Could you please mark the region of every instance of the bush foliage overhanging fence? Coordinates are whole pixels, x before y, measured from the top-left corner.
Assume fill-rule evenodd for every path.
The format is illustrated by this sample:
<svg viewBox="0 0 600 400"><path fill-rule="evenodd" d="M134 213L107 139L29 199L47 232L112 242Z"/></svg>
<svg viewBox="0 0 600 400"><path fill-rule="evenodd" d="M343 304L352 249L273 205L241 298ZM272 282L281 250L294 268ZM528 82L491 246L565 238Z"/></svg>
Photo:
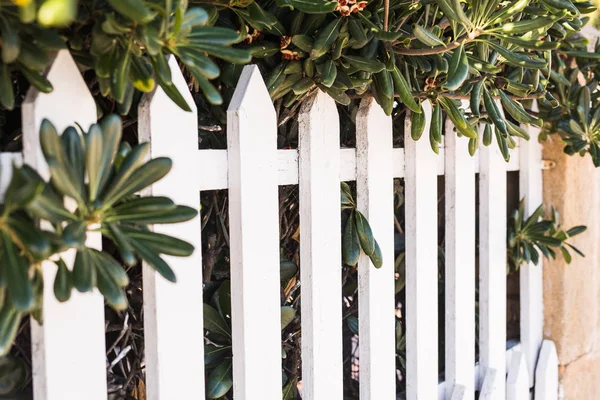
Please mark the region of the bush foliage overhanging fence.
<svg viewBox="0 0 600 400"><path fill-rule="evenodd" d="M517 138L529 139L521 124L541 126L543 135L560 134L568 154L590 154L595 165L600 166L600 107L598 86L600 47L578 34L595 8L591 3L566 0L471 1L449 0L419 1L391 0L363 1L287 0L265 1L135 1L16 0L0 8L1 57L0 72L0 103L7 118L15 115L29 84L44 93L53 90L44 73L57 49L69 49L97 99L99 116L117 112L133 122L141 94L153 91L158 85L182 110L191 108L173 83L166 56L174 54L196 95L193 99L221 125L244 63L258 63L272 98L279 110L279 126L284 131L309 95L320 89L353 112L361 95L372 95L388 116L411 110L412 139L419 140L424 132L425 122L420 102L428 100L433 104L433 119L427 136L433 151L438 151L443 131L442 112L453 122L458 135L470 138L469 151L496 142L507 162ZM122 308L127 303L122 289L129 281L122 267L110 254L85 247L86 232L99 231L115 243L120 260L131 266L139 256L169 279L175 279L159 254L188 255L193 249L185 243L147 231L146 224L184 221L194 214L165 198L136 198L131 195L160 178L170 169L168 160L155 160L141 166L145 148L121 145L120 121L111 116L82 136L72 127L59 139L48 123L43 126L42 146L51 171L51 183L44 182L30 167L16 168L0 216L3 264L0 274L0 349L7 352L24 313L41 317L41 260L54 259L59 272L53 288L59 300L67 300L73 287L83 292L97 286L114 308ZM583 229L579 227L564 232L554 220L540 222L532 237L518 231L526 226L523 211L516 211L510 257L512 266L538 258L534 245L546 256L554 256L553 245L569 260L570 255L563 242ZM352 206L350 189L343 188L343 205L362 232L348 243L366 246L376 266L378 254L367 233L368 223ZM67 248L79 249L72 273L60 258L51 257ZM358 247L345 245L345 262L355 264ZM65 196L77 202L75 210L62 206ZM37 229L39 219L51 222L53 229ZM284 134L280 146L289 146L294 141Z"/></svg>

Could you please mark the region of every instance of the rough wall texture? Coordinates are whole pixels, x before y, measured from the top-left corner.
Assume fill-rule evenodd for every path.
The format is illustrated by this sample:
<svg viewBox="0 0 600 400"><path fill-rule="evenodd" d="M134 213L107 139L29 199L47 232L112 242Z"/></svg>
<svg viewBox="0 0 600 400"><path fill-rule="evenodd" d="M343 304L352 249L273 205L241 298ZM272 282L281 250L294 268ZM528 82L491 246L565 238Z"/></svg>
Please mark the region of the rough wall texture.
<svg viewBox="0 0 600 400"><path fill-rule="evenodd" d="M600 243L600 170L594 167L589 157L569 157L563 153L563 146L558 137L552 136L544 145L543 158L556 162L556 167L544 171L544 201L547 211L552 204L561 215L564 226L568 228L575 225L584 224L588 226L588 231L572 240L573 244L585 253L585 259L575 255L571 264L567 264L561 255L557 260L544 263L544 277L545 337L553 340L557 348L560 365L560 381L564 400L600 400L600 252L598 248Z"/></svg>

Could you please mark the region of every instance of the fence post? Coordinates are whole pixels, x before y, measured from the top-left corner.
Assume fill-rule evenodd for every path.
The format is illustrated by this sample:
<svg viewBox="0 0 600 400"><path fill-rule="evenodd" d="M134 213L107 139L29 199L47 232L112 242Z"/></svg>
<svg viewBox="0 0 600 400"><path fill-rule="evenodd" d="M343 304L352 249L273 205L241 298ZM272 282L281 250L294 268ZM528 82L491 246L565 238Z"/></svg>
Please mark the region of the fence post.
<svg viewBox="0 0 600 400"><path fill-rule="evenodd" d="M475 335L475 186L474 161L467 151L469 139L465 137L458 137L451 121L448 117L445 126L445 207L446 211L445 232L446 261L445 274L446 307L445 316L445 362L446 398L450 398L457 385L464 386L464 400L472 400L474 395Z"/></svg>
<svg viewBox="0 0 600 400"><path fill-rule="evenodd" d="M506 381L506 277L506 232L507 226L506 219L507 183L506 164L495 141L488 146L480 145L479 204L479 348L480 373L478 387L482 387L484 380L491 370L495 371L495 384L490 395L490 400L505 400ZM480 128L480 136L483 136L484 124Z"/></svg>
<svg viewBox="0 0 600 400"><path fill-rule="evenodd" d="M257 66L245 66L227 111L229 183L229 203L233 352L234 396L235 400L273 400L281 398L281 342L279 248L279 217L277 159L277 123L274 108Z"/></svg>
<svg viewBox="0 0 600 400"><path fill-rule="evenodd" d="M360 398L370 400L387 400L396 398L395 351L395 335L394 244L393 205L392 119L386 115L373 98L370 97L361 101L356 120L357 209L364 215L369 222L374 236L378 242L383 256L383 267L376 269L367 256L362 253L358 263L359 321Z"/></svg>
<svg viewBox="0 0 600 400"><path fill-rule="evenodd" d="M543 337L544 316L543 311L543 261L536 265L531 262L520 266L520 340L523 348L523 352L528 369L529 377L529 387L533 386L537 360ZM520 139L520 183L520 196L526 198L525 213L526 218L532 214L538 206L542 204L542 169L541 144L537 141L540 129L531 125L527 128L530 135L530 140ZM533 111L538 111L535 102Z"/></svg>
<svg viewBox="0 0 600 400"><path fill-rule="evenodd" d="M438 355L437 351L438 335L438 293L437 194L437 156L432 150L426 137L415 142L411 137L411 119L407 117L405 124L405 159L406 279L406 309L407 395L407 400L428 399L435 399L437 395L438 373ZM432 108L430 101L424 101L422 105L426 121L424 129L425 133L429 132Z"/></svg>
<svg viewBox="0 0 600 400"><path fill-rule="evenodd" d="M302 395L305 400L325 399L338 400L343 399L342 353L342 312L340 214L340 158L336 156L339 152L339 119L335 102L323 91L319 91L302 106L299 118L299 175L301 239L300 243L302 316Z"/></svg>
<svg viewBox="0 0 600 400"><path fill-rule="evenodd" d="M177 237L194 245L196 251L188 258L164 256L176 275L177 283L168 282L149 266L143 265L145 344L145 359L147 379L147 399L152 400L188 399L192 393L200 393L200 399L204 394L204 364L202 274L200 220L199 216L189 221L172 225L155 225L153 231ZM150 153L152 158L164 156L173 159L172 171L164 178L153 185L148 195L170 197L175 203L198 209L200 201L197 163L198 153L198 132L196 108L184 78L174 57L170 57L169 62L173 82L193 111L187 112L181 109L158 87L154 92L144 95L139 106L139 140L150 143ZM193 388L181 382L193 382Z"/></svg>
<svg viewBox="0 0 600 400"><path fill-rule="evenodd" d="M80 400L83 396L90 400L101 400L107 398L105 342L104 327L104 299L98 291L82 294L74 290L68 303L60 303L55 299L52 287L56 273L56 265L48 261L42 264L45 287L43 298L44 320L42 327L31 319L34 399L39 400ZM38 171L43 178L49 179L49 172L39 144L39 130L43 119L48 118L60 132L78 122L86 131L96 120L96 104L68 50L60 50L45 75L55 89L50 93L42 93L31 87L22 108L23 126L23 161ZM101 250L101 237L99 233L88 234L87 245ZM71 267L76 252L70 250L62 255L66 263Z"/></svg>

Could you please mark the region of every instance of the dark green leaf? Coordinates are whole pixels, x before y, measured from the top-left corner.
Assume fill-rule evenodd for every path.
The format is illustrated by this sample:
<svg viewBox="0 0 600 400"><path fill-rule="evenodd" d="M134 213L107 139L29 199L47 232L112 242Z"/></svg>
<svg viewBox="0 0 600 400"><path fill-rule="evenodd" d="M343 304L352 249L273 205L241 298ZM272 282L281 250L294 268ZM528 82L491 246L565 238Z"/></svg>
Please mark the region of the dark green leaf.
<svg viewBox="0 0 600 400"><path fill-rule="evenodd" d="M226 337L231 338L231 331L229 327L219 312L209 305L203 302L204 328L210 332L214 332L218 334Z"/></svg>
<svg viewBox="0 0 600 400"><path fill-rule="evenodd" d="M204 348L204 362L206 368L211 368L215 367L222 362L225 357L232 357L232 346L225 346L219 347L215 345L211 344L206 344Z"/></svg>
<svg viewBox="0 0 600 400"><path fill-rule="evenodd" d="M282 306L281 309L281 330L284 330L294 319L296 315L296 311L293 307L287 306Z"/></svg>
<svg viewBox="0 0 600 400"><path fill-rule="evenodd" d="M96 270L88 250L77 251L72 273L73 285L79 292L87 292L92 290L96 285Z"/></svg>
<svg viewBox="0 0 600 400"><path fill-rule="evenodd" d="M57 268L57 272L54 283L54 292L56 297L60 302L64 302L69 300L73 286L71 274L63 260L61 259L56 261Z"/></svg>
<svg viewBox="0 0 600 400"><path fill-rule="evenodd" d="M572 237L577 235L585 231L588 228L585 226L576 226L566 231L567 236Z"/></svg>
<svg viewBox="0 0 600 400"><path fill-rule="evenodd" d="M352 210L346 222L343 234L342 241L342 254L343 262L351 266L355 266L358 262L360 255L359 238L356 229L355 220L355 212Z"/></svg>
<svg viewBox="0 0 600 400"><path fill-rule="evenodd" d="M3 248L2 257L2 262L4 270L3 274L8 287L12 305L19 311L26 311L32 307L34 300L32 284L28 277L29 273L29 263L20 255L18 250L7 233L3 231L1 232Z"/></svg>
<svg viewBox="0 0 600 400"><path fill-rule="evenodd" d="M217 399L225 395L230 390L233 385L232 368L232 363L231 359L227 359L214 369L208 376L206 386L206 396L210 399Z"/></svg>

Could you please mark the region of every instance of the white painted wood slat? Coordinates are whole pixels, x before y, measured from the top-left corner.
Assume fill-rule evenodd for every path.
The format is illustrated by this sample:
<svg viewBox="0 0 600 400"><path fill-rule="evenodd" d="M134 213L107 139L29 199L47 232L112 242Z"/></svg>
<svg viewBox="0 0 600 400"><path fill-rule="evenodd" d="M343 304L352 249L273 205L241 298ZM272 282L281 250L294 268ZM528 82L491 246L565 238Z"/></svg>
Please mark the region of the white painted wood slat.
<svg viewBox="0 0 600 400"><path fill-rule="evenodd" d="M359 307L359 315L360 395L362 400L392 400L396 398L395 351L395 328L394 251L392 149L392 119L386 115L372 97L362 101L357 116L356 132L357 152L357 208L366 217L379 244L383 258L383 266L377 270L365 254L361 254L358 265Z"/></svg>
<svg viewBox="0 0 600 400"><path fill-rule="evenodd" d="M450 400L462 400L466 399L467 393L468 393L465 386L458 384L454 385L454 389L450 395Z"/></svg>
<svg viewBox="0 0 600 400"><path fill-rule="evenodd" d="M272 103L257 66L245 66L227 112L228 140L230 241L233 351L234 396L235 400L275 400L281 398L281 338L279 256L279 219L277 173L276 115Z"/></svg>
<svg viewBox="0 0 600 400"><path fill-rule="evenodd" d="M300 199L303 356L303 398L342 400L342 331L339 181L357 180L357 206L369 221L383 253L384 266L377 270L363 254L359 262L360 368L361 400L393 400L395 396L393 177L405 177L406 241L407 399L435 400L439 386L445 398L473 400L474 390L481 389L480 399L529 399L529 389L536 380L536 400L557 399L558 374L554 343L543 340L542 266L521 266L521 347L513 352L507 369L506 336L506 172L520 169L521 196L526 196L528 215L542 202L541 149L537 139L539 129L530 126L531 141L521 141L508 164L503 161L495 143L472 158L467 155L467 139L456 137L448 120L440 157L432 152L426 137L415 143L410 137L410 120L406 120L406 149L392 149L392 121L371 98L362 101L357 118L357 149L339 149L339 120L333 100L320 91L300 112L299 150L276 150L276 116L257 66L246 66L228 110L228 150L197 150L197 112L185 113L160 90L144 97L139 109L140 139L151 141L152 157L167 156L174 160L173 172L152 187L152 195L164 195L198 210L200 190L229 189L231 261L234 396L236 400L281 399L278 185L300 184ZM183 259L167 258L179 281L174 286L144 267L144 286L148 399L161 400L189 397L189 387L180 382L194 382L194 392L204 395L202 301L202 269L199 218L187 223L154 228L192 243L197 249L192 257ZM106 389L103 300L97 292L83 295L74 292L71 302L59 304L50 289L44 295L45 325L32 324L35 400L79 400L83 393L91 400L106 400ZM47 179L49 175L39 147L39 125L46 116L61 130L77 121L86 129L96 118L96 106L69 53L60 51L47 75L56 89L48 95L30 91L23 106L24 159ZM437 177L446 173L446 382L438 386L437 360L437 274ZM479 171L480 251L479 311L480 367L474 363L475 173ZM1 154L0 159L0 199L10 176L10 164L21 156ZM169 60L174 82L192 107L193 103L175 59ZM46 282L52 282L57 268L50 262L43 265ZM89 235L89 244L101 249L101 235ZM431 103L424 103L429 131ZM64 257L72 265L72 251Z"/></svg>
<svg viewBox="0 0 600 400"><path fill-rule="evenodd" d="M299 207L301 237L300 246L301 276L302 322L302 389L303 399L310 400L326 399L339 400L343 399L342 353L342 311L340 213L340 161L338 157L331 157L339 148L339 119L335 102L322 91L318 92L304 104L299 115L299 186L300 196Z"/></svg>
<svg viewBox="0 0 600 400"><path fill-rule="evenodd" d="M535 400L558 400L558 385L559 381L558 366L559 362L555 344L550 340L544 340L540 352L535 378Z"/></svg>
<svg viewBox="0 0 600 400"><path fill-rule="evenodd" d="M410 136L410 118L406 118L405 127L405 178L406 292L406 312L407 330L406 334L407 368L407 400L423 400L436 398L438 379L438 356L437 352L438 334L438 307L436 294L438 290L437 211L437 171L430 166L437 165L438 159L426 139L415 141ZM426 115L425 138L429 130L431 115L431 103L423 102L423 109Z"/></svg>
<svg viewBox="0 0 600 400"><path fill-rule="evenodd" d="M507 382L507 400L530 400L529 381L527 367L523 353L517 352L513 357L508 371Z"/></svg>
<svg viewBox="0 0 600 400"><path fill-rule="evenodd" d="M445 296L445 364L446 398L450 398L459 386L464 387L464 394L461 399L472 400L474 395L475 335L475 186L474 161L468 152L469 139L465 137L458 137L451 121L448 117L445 126L446 151L445 156L446 171L445 178L445 249Z"/></svg>
<svg viewBox="0 0 600 400"><path fill-rule="evenodd" d="M506 172L506 164L495 142L488 146L480 145L479 204L479 359L480 363L479 388L483 383L485 378L493 368L496 372L495 386L489 397L493 400L505 400L506 352L505 348L506 340L506 220L506 203L507 199L506 188L507 177ZM483 136L483 125L479 134Z"/></svg>
<svg viewBox="0 0 600 400"><path fill-rule="evenodd" d="M202 271L200 225L199 216L190 221L171 225L156 225L153 231L183 239L195 246L195 252L189 257L183 258L164 256L176 275L177 283L168 282L146 264L143 268L143 281L147 390L147 399L152 400L165 400L189 397L190 387L181 382L194 382L194 391L204 396L204 370L203 366L204 344L199 338L203 336L202 283ZM175 203L199 209L199 188L197 182L197 113L192 97L175 59L171 57L169 61L173 82L192 109L192 113L183 111L159 88L154 92L144 96L139 107L139 139L150 143L152 158L165 156L171 158L173 166L169 174L153 185L147 194L170 197Z"/></svg>
<svg viewBox="0 0 600 400"><path fill-rule="evenodd" d="M198 150L198 172L200 176L200 190L211 190L224 189L228 188L227 167L227 150ZM277 153L278 185L291 185L298 184L298 150L292 149L279 149ZM356 150L352 148L341 148L334 151L339 151L340 163L340 181L356 181ZM404 148L395 148L391 151L393 155L392 168L394 178L405 178ZM506 171L517 171L519 167L519 147L511 151L512 157L509 163L505 163ZM444 161L444 147L440 145L440 151L435 168L438 175L444 175L445 168ZM475 172L479 173L479 153L473 157L475 165Z"/></svg>
<svg viewBox="0 0 600 400"><path fill-rule="evenodd" d="M69 302L61 303L56 300L52 287L56 273L56 265L48 260L41 265L46 286L43 297L44 321L42 327L32 319L31 325L34 399L39 400L79 400L83 397L92 400L103 400L107 398L104 322L104 299L98 291L82 294L74 290ZM61 50L57 54L45 76L52 83L54 90L47 94L30 89L23 105L23 161L38 171L43 178L49 179L49 172L39 142L39 130L43 119L49 119L60 132L77 122L86 130L96 121L96 105L74 61L67 50ZM88 234L87 245L101 250L101 234ZM68 251L61 256L70 267L74 260L75 251Z"/></svg>
<svg viewBox="0 0 600 400"><path fill-rule="evenodd" d="M498 377L496 370L492 368L488 368L485 376L482 383L478 400L492 400L496 396L497 390L496 388L497 384L497 380L502 379L503 382L505 377Z"/></svg>
<svg viewBox="0 0 600 400"><path fill-rule="evenodd" d="M535 370L540 348L542 344L544 316L543 309L543 262L541 261L537 266L532 263L522 265L519 270L520 276L520 338L529 374L529 384L531 388L534 383ZM527 141L520 139L520 196L526 198L525 214L529 217L542 202L542 167L541 145L538 141L539 128L532 125L527 128L531 138Z"/></svg>

